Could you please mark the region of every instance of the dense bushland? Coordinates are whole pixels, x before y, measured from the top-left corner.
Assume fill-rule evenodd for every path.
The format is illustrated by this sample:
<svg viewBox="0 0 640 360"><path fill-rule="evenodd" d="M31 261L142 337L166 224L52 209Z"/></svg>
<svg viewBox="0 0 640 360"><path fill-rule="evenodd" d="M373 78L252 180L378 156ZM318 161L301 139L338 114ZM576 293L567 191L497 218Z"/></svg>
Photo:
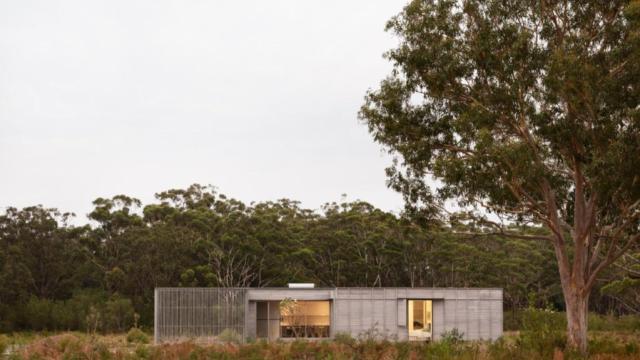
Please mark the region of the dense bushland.
<svg viewBox="0 0 640 360"><path fill-rule="evenodd" d="M385 212L361 201L326 204L319 212L301 208L297 202L285 199L248 205L218 193L209 187L194 185L186 189L160 192L155 203L144 205L127 195L95 200L89 224L79 226L70 224L70 215L39 206L22 209L8 208L0 217L0 331L33 330L79 330L93 332L123 332L133 326L137 313L141 327L152 327L153 289L159 286L282 286L289 282L313 282L321 286L389 286L500 287L505 289L506 327L528 304L562 310L562 299L556 270L552 267L553 253L548 244L493 236L461 236L453 232L466 229L461 225L446 226L436 223L419 223L408 217ZM616 285L619 292L612 295L596 293L591 300L592 310L599 313L623 314L638 305L622 296L627 288ZM605 273L599 286L604 286L620 278L618 272ZM538 233L540 228L513 228L521 233Z"/></svg>

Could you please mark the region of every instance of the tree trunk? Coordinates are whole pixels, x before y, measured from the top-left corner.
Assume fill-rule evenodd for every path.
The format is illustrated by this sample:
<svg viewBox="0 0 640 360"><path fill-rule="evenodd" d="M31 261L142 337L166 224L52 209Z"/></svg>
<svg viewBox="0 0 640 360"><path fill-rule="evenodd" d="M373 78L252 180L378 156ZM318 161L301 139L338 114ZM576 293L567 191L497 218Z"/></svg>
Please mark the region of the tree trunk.
<svg viewBox="0 0 640 360"><path fill-rule="evenodd" d="M564 292L567 322L567 346L576 350L585 355L587 351L587 330L588 326L587 322L588 308L588 303L589 295L582 294L579 290L572 286L567 286Z"/></svg>

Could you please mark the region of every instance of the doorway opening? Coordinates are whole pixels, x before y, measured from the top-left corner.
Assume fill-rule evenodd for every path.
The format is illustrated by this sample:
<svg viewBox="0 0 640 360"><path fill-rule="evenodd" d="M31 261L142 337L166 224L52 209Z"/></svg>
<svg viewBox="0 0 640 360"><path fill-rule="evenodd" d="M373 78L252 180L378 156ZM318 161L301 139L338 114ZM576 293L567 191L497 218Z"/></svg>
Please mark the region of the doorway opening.
<svg viewBox="0 0 640 360"><path fill-rule="evenodd" d="M408 322L409 340L420 341L427 341L432 339L432 331L433 327L432 318L432 300L408 300Z"/></svg>

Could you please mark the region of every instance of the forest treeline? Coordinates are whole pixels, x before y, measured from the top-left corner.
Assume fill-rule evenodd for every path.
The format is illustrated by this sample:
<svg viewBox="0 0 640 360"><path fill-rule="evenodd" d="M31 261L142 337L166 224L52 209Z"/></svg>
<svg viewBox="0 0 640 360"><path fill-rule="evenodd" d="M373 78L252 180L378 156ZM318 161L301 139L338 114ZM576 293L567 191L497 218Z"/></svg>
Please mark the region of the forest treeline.
<svg viewBox="0 0 640 360"><path fill-rule="evenodd" d="M245 287L283 286L290 282L312 282L320 286L362 286L504 287L505 310L517 310L531 304L561 309L563 302L552 248L546 242L505 238L494 235L461 235L471 232L462 225L425 224L378 209L364 201L328 203L319 211L302 208L297 201L285 200L247 204L217 193L213 187L192 184L189 188L159 192L154 203L144 205L138 200L124 195L96 199L87 226L70 225L70 214L39 206L21 209L7 208L0 218L0 331L93 329L105 331L124 331L135 321L144 326L152 326L154 288L165 286L208 286ZM599 291L592 297L591 308L602 313L630 311L618 276L613 268L599 283L600 289L612 288L618 292ZM524 233L543 230L521 227L513 229Z"/></svg>

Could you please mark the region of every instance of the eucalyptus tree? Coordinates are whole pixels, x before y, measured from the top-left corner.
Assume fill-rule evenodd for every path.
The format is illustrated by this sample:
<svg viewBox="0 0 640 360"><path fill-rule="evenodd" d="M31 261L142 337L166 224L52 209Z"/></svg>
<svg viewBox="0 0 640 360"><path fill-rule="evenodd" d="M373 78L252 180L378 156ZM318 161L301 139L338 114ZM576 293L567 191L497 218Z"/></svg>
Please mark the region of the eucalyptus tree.
<svg viewBox="0 0 640 360"><path fill-rule="evenodd" d="M640 1L591 1L413 0L386 27L400 37L400 45L385 55L394 63L394 69L378 88L368 93L360 114L374 138L397 156L397 162L388 169L391 185L402 192L416 208L432 208L443 200L456 199L463 205L485 210L474 213L501 235L516 235L481 214L492 212L510 220L543 224L549 235L517 235L535 241L548 241L553 245L567 312L569 346L586 352L588 298L600 272L624 254L639 237L640 195ZM439 181L437 190L431 189L427 181L431 176Z"/></svg>
<svg viewBox="0 0 640 360"><path fill-rule="evenodd" d="M11 207L7 208L4 214L0 214L0 303L22 302L31 295L48 299L53 299L69 295L75 287L80 285L82 279L78 279L74 273L74 265L80 263L85 258L76 250L75 243L81 235L81 229L76 229L68 225L68 221L73 215L69 213L61 213L55 209L45 208L41 206L33 206L20 209Z"/></svg>

